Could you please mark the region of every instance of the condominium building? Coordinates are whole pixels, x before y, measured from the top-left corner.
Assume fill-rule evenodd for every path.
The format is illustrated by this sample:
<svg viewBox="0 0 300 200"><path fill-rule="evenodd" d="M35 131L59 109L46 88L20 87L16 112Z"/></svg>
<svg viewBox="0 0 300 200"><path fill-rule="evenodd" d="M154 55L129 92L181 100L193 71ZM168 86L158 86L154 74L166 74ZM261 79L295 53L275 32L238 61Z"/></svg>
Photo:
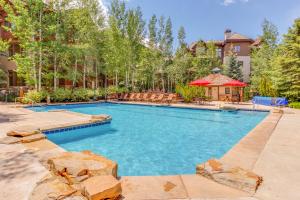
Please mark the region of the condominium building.
<svg viewBox="0 0 300 200"><path fill-rule="evenodd" d="M225 66L228 63L230 55L233 53L237 56L237 60L241 63L243 76L243 81L248 82L250 81L251 65L251 58L250 56L251 52L251 48L260 44L260 40L255 40L240 34L232 32L230 29L226 29L224 33L224 40L215 40L210 42L216 43L215 44L217 48L216 52L222 61ZM195 51L198 43L196 42L191 45L190 48L193 51Z"/></svg>

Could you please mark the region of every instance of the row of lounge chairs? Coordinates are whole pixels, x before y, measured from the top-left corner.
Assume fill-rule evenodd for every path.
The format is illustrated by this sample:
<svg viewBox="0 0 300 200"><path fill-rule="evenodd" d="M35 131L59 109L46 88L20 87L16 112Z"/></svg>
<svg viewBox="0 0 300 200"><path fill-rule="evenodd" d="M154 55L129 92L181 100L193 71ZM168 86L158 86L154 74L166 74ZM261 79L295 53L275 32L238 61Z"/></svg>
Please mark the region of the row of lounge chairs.
<svg viewBox="0 0 300 200"><path fill-rule="evenodd" d="M169 93L171 94L159 93L124 93L126 94L121 94L118 99L120 101L137 101L144 102L163 103L167 103L169 104L175 101L177 96L175 95L177 94Z"/></svg>

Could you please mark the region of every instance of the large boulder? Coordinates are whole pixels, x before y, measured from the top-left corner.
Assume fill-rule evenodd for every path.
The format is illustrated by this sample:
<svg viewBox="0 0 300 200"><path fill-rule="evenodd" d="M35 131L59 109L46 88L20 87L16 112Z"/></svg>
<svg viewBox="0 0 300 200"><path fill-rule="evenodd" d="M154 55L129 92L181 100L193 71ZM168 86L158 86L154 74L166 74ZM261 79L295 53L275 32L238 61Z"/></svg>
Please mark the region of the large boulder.
<svg viewBox="0 0 300 200"><path fill-rule="evenodd" d="M20 138L20 142L23 143L29 143L41 140L46 139L46 135L45 135L41 133L37 134L36 134Z"/></svg>
<svg viewBox="0 0 300 200"><path fill-rule="evenodd" d="M106 175L108 176L95 176L88 179L82 183L82 194L90 200L100 200L113 199L117 199L121 194L122 193L121 184L116 178L110 175Z"/></svg>
<svg viewBox="0 0 300 200"><path fill-rule="evenodd" d="M94 154L89 151L85 151L83 152L64 152L57 156L52 158L49 158L47 162L49 166L50 171L54 173L55 175L63 177L67 182L69 184L75 184L83 181L90 177L94 176L103 175L111 175L117 178L117 163L106 158L102 156Z"/></svg>
<svg viewBox="0 0 300 200"><path fill-rule="evenodd" d="M29 200L61 200L66 198L77 192L77 190L73 188L69 185L62 182L58 179L54 177L48 176L38 183L37 184L30 196Z"/></svg>
<svg viewBox="0 0 300 200"><path fill-rule="evenodd" d="M40 134L41 132L38 128L31 126L22 126L15 128L15 129L8 132L7 135L8 136L19 137L23 137L30 136L36 134Z"/></svg>
<svg viewBox="0 0 300 200"><path fill-rule="evenodd" d="M13 144L20 143L20 138L18 137L4 136L6 137L0 138L0 144Z"/></svg>
<svg viewBox="0 0 300 200"><path fill-rule="evenodd" d="M111 121L112 119L112 117L108 115L102 114L100 115L92 115L91 117L91 121L94 122Z"/></svg>
<svg viewBox="0 0 300 200"><path fill-rule="evenodd" d="M197 174L213 180L219 183L238 189L245 191L252 194L256 192L257 189L262 182L263 181L262 177L250 171L243 169L239 167L235 167L221 163L219 160L212 159L210 160L209 160L205 163L201 164L196 167L196 172Z"/></svg>

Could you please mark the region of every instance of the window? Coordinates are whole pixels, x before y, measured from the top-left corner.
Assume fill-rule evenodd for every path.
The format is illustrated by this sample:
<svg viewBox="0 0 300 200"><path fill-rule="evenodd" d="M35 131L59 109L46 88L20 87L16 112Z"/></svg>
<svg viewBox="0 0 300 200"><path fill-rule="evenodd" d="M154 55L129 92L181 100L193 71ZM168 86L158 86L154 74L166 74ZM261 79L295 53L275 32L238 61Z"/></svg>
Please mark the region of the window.
<svg viewBox="0 0 300 200"><path fill-rule="evenodd" d="M240 47L241 46L238 45L234 46L234 52L240 52Z"/></svg>
<svg viewBox="0 0 300 200"><path fill-rule="evenodd" d="M227 87L225 89L225 94L230 94L230 89L231 88Z"/></svg>

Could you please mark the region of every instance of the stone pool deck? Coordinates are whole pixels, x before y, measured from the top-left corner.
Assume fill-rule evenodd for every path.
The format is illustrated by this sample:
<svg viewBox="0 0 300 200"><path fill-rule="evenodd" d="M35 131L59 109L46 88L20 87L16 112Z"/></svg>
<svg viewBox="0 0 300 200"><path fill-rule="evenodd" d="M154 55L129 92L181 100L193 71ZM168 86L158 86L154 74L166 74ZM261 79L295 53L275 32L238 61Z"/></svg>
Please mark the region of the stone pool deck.
<svg viewBox="0 0 300 200"><path fill-rule="evenodd" d="M200 176L196 175L187 175L142 177L120 177L122 185L124 199L132 200L137 199L187 199L200 200L204 199L259 200L296 200L300 199L300 173L298 173L300 169L300 110L284 109L284 114L272 113L261 123L228 152L222 159L225 162L236 164L253 171L263 177L264 181L254 196L247 193L222 185ZM40 161L48 157L64 150L47 140L43 140L24 145L20 144L8 145L0 144L0 199L20 200L28 198L37 181L47 174L48 170L44 168ZM0 138L5 136L6 132L17 126L28 125L50 128L86 122L90 120L90 116L76 113L62 111L58 112L38 113L9 104L0 105ZM189 105L182 104L174 106L214 109L218 109L218 106L208 105ZM254 107L250 104L239 105L235 104L234 106L239 108L250 109ZM255 109L271 109L268 107L260 106Z"/></svg>

